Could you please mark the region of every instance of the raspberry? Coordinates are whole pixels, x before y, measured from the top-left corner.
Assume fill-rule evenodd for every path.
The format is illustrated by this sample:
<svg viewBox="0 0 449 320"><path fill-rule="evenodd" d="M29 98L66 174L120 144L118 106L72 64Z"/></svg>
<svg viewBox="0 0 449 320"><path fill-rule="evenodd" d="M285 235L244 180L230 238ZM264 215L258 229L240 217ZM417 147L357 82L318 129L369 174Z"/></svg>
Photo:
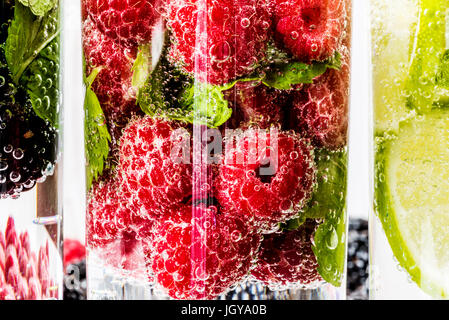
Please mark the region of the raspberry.
<svg viewBox="0 0 449 320"><path fill-rule="evenodd" d="M311 286L323 280L317 271L318 265L314 254L312 248L313 235L316 227L315 223L307 222L296 230L270 234L271 235L265 235L258 255L257 265L252 272L252 276L268 285L278 286L281 285L288 285Z"/></svg>
<svg viewBox="0 0 449 320"><path fill-rule="evenodd" d="M80 261L84 259L85 259L86 251L84 246L80 241L73 239L64 239L64 265L72 264Z"/></svg>
<svg viewBox="0 0 449 320"><path fill-rule="evenodd" d="M159 221L155 225L153 230L154 238L152 245L146 248L151 250L149 264L159 285L165 289L170 297L177 299L213 299L243 279L249 272L255 254L260 243L260 236L252 232L244 222L238 218L234 218L223 212L219 212L217 207L200 203L194 206L190 205L183 206L169 212Z"/></svg>
<svg viewBox="0 0 449 320"><path fill-rule="evenodd" d="M128 50L115 43L99 31L91 20L87 19L83 25L83 46L84 56L86 63L86 77L92 72L92 70L98 67L102 67L95 80L92 85L92 90L96 93L108 123L108 128L113 138L112 145L115 146L120 136L121 131L132 115L140 111L136 103L136 94L135 90L132 86L132 68L135 57L135 53Z"/></svg>
<svg viewBox="0 0 449 320"><path fill-rule="evenodd" d="M279 126L283 120L283 107L286 102L285 95L280 91L266 86L257 82L238 82L233 88L224 92L226 99L230 102L230 106L233 107L233 116L226 125L229 128L245 128L253 126L263 129L269 128L271 126Z"/></svg>
<svg viewBox="0 0 449 320"><path fill-rule="evenodd" d="M224 84L238 77L251 73L254 69L257 63L265 57L266 46L270 33L270 20L268 7L264 0L207 0L206 8L199 8L198 0L176 0L167 2L166 15L167 25L171 31L172 41L171 59L176 62L181 61L181 66L189 73L194 73L200 81L215 84ZM198 21L207 24L207 36L203 42L208 42L197 44L202 41L196 37Z"/></svg>
<svg viewBox="0 0 449 320"><path fill-rule="evenodd" d="M337 149L346 145L347 140L349 98L349 53L344 53L342 60L342 65L340 70L328 69L326 73L314 80L313 84L306 85L302 90L293 93L294 97L292 103L290 118L290 127L299 132L301 132L312 139L315 145L332 149Z"/></svg>
<svg viewBox="0 0 449 320"><path fill-rule="evenodd" d="M120 142L119 172L122 176L125 187L131 195L131 201L137 209L135 214L147 219L159 215L168 209L177 207L192 196L192 164L176 163L171 156L173 145L170 138L175 129L185 129L184 125L180 122L167 121L146 116L135 120L125 129ZM190 138L186 141L190 144Z"/></svg>
<svg viewBox="0 0 449 320"><path fill-rule="evenodd" d="M313 158L313 150L307 141L294 134L288 134L284 132L271 131L266 133L259 130L248 130L238 138L236 144L226 148L225 158L221 166L215 183L216 191L216 197L222 207L244 215L265 230L272 230L277 224L295 216L310 198L316 178L316 168Z"/></svg>
<svg viewBox="0 0 449 320"><path fill-rule="evenodd" d="M118 178L112 179L102 182L94 186L89 196L88 204L87 225L87 241L89 248L102 248L96 252L106 265L129 271L134 271L138 275L137 269L145 267L141 245L141 239L149 237L149 233L153 222L134 215L136 209L130 201L130 194L126 192Z"/></svg>
<svg viewBox="0 0 449 320"><path fill-rule="evenodd" d="M347 12L350 8L350 0L276 0L276 4L274 12L275 32L275 38L298 59L305 62L309 62L313 60L322 61L332 56L339 47L348 15Z"/></svg>
<svg viewBox="0 0 449 320"><path fill-rule="evenodd" d="M135 47L140 44L150 42L152 34L152 29L160 14L160 0L83 0L83 11L87 12L100 30L107 36L119 44L126 47Z"/></svg>
<svg viewBox="0 0 449 320"><path fill-rule="evenodd" d="M55 161L56 143L56 130L35 114L29 97L25 90L13 84L2 49L0 49L0 151L2 155L0 159L0 193L2 197L18 197L20 193L32 189L37 182L45 180L46 176L50 174Z"/></svg>
<svg viewBox="0 0 449 320"><path fill-rule="evenodd" d="M119 191L117 181L113 180L106 181L95 184L88 197L87 212L87 243L90 248L103 247L112 242L120 238L123 232L128 231L128 227L131 217L131 213L126 205L126 200Z"/></svg>
<svg viewBox="0 0 449 320"><path fill-rule="evenodd" d="M21 233L17 236L15 225L13 218L9 216L5 232L5 239L2 239L3 235L0 231L0 300L31 300L55 298L57 292L52 289L54 283L49 274L49 254L48 241L45 246L39 248L37 260L35 252L31 252L29 235L26 231Z"/></svg>

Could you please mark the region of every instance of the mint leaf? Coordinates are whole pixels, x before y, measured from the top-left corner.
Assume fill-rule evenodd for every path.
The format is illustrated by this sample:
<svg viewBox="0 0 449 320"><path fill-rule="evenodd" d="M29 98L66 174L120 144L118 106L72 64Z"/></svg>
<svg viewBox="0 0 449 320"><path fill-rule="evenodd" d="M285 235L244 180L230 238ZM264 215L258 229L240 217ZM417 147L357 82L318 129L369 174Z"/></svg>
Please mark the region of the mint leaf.
<svg viewBox="0 0 449 320"><path fill-rule="evenodd" d="M84 122L85 146L86 168L86 185L89 190L91 185L94 180L95 180L103 173L104 163L108 156L109 152L109 142L112 140L107 128L106 120L98 99L91 86L96 77L101 70L101 68L95 68L86 80L85 78L86 92L84 106L85 115Z"/></svg>
<svg viewBox="0 0 449 320"><path fill-rule="evenodd" d="M311 64L300 62L279 63L274 65L262 80L265 85L271 87L281 90L287 90L292 89L294 85L302 83L312 83L314 78L323 74L328 68L339 69L341 64L341 57L339 53L337 53L332 59L322 62L315 62Z"/></svg>
<svg viewBox="0 0 449 320"><path fill-rule="evenodd" d="M5 51L5 56L14 82L18 84L21 76L32 62L37 58L41 51L47 47L59 34L59 11L57 7L53 8L45 17L37 17L26 7L16 2L14 13L14 17L8 30L8 37L4 45Z"/></svg>
<svg viewBox="0 0 449 320"><path fill-rule="evenodd" d="M419 13L418 22L414 33L415 37L412 42L413 47L410 54L409 63L408 77L405 82L405 91L407 98L407 106L421 112L425 112L431 109L435 100L435 89L436 77L440 63L440 57L444 53L446 46L446 14L449 7L449 1L445 0L418 0Z"/></svg>
<svg viewBox="0 0 449 320"><path fill-rule="evenodd" d="M198 84L192 89L194 90L193 97L193 102L190 107L193 108L192 118L192 122L206 125L210 127L218 127L227 121L232 116L232 109L228 107L228 102L224 97L223 93L224 89L222 87L205 84ZM191 98L191 92L187 94Z"/></svg>
<svg viewBox="0 0 449 320"><path fill-rule="evenodd" d="M166 55L163 53L157 65L139 91L137 101L143 112L154 117L160 117L192 123L204 124L210 127L216 127L222 124L228 120L232 113L232 109L228 108L228 104L222 92L228 87L221 87L207 84L197 83L193 84L193 79L188 76L167 60ZM163 50L166 52L167 48Z"/></svg>
<svg viewBox="0 0 449 320"><path fill-rule="evenodd" d="M319 151L316 156L316 160L318 169L318 186L313 196L308 208L304 211L304 217L311 218L324 218L324 222L319 226L315 233L313 251L315 254L319 266L318 271L324 280L336 286L340 286L344 275L346 238L346 212L345 208L346 188L346 171L347 155L346 151L328 151L324 149Z"/></svg>
<svg viewBox="0 0 449 320"><path fill-rule="evenodd" d="M149 77L151 64L151 49L150 45L143 45L139 47L137 56L132 68L133 73L132 80L132 86L138 89L144 86L146 81Z"/></svg>
<svg viewBox="0 0 449 320"><path fill-rule="evenodd" d="M43 16L48 12L55 7L58 1L59 0L18 0L19 2L25 6L29 7L33 14L37 16Z"/></svg>

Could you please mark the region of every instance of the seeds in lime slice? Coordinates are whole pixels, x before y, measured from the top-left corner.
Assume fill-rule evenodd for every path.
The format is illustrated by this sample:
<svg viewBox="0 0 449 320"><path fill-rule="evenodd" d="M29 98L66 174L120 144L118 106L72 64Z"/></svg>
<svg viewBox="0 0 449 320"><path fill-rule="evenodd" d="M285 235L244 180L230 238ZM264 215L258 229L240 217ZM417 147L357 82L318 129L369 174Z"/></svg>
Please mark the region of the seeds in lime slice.
<svg viewBox="0 0 449 320"><path fill-rule="evenodd" d="M436 298L449 298L449 110L434 110L433 112L421 117L401 123L397 136L385 136L377 139L376 161L375 202L375 209L383 225L384 230L394 254L399 263L409 274L411 278L424 291Z"/></svg>

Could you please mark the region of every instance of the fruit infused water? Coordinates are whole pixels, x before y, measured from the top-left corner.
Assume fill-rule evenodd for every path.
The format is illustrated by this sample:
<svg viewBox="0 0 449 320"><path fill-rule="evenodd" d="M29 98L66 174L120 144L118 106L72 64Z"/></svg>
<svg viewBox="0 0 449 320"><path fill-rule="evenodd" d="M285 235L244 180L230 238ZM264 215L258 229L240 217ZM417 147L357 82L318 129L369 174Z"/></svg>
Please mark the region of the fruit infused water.
<svg viewBox="0 0 449 320"><path fill-rule="evenodd" d="M440 299L449 297L449 255L448 235L449 221L448 207L449 203L448 185L449 141L449 115L447 111L449 81L448 68L449 54L447 50L449 2L445 0L403 0L393 1L371 0L374 131L374 210L376 215L371 217L371 297L375 299Z"/></svg>
<svg viewBox="0 0 449 320"><path fill-rule="evenodd" d="M59 118L61 100L60 93L60 1L50 0L27 1L1 0L0 29L0 299L53 299L62 297L62 271L60 221L61 217L58 170L61 166L60 159L60 151L58 143L61 129Z"/></svg>
<svg viewBox="0 0 449 320"><path fill-rule="evenodd" d="M182 0L166 1L144 0L82 0L83 50L85 65L85 133L87 194L88 296L93 299L327 299L345 298L346 215L345 211L350 54L351 0Z"/></svg>

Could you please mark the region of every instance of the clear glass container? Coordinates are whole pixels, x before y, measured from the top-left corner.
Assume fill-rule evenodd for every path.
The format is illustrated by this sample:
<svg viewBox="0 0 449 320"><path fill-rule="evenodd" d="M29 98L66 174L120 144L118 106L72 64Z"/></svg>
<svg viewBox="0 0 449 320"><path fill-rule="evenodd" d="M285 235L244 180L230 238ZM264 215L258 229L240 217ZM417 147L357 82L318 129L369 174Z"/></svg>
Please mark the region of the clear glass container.
<svg viewBox="0 0 449 320"><path fill-rule="evenodd" d="M41 1L30 3L21 1L4 0L0 2L1 9L0 50L0 299L62 299L62 243L61 224L62 220L61 187L61 140L62 124L60 120L61 106L61 95L60 50L61 44L60 5L59 1Z"/></svg>
<svg viewBox="0 0 449 320"><path fill-rule="evenodd" d="M449 2L436 0L401 0L393 1L371 0L373 132L373 196L374 210L370 218L370 294L372 299L447 299L449 292L449 279L447 272L449 265L449 241L448 236L449 218L448 169L449 117L446 108L448 100L447 51Z"/></svg>
<svg viewBox="0 0 449 320"><path fill-rule="evenodd" d="M347 137L349 102L351 0L310 1L238 0L113 1L82 0L83 50L85 66L85 131L87 194L88 298L97 299L345 299Z"/></svg>

